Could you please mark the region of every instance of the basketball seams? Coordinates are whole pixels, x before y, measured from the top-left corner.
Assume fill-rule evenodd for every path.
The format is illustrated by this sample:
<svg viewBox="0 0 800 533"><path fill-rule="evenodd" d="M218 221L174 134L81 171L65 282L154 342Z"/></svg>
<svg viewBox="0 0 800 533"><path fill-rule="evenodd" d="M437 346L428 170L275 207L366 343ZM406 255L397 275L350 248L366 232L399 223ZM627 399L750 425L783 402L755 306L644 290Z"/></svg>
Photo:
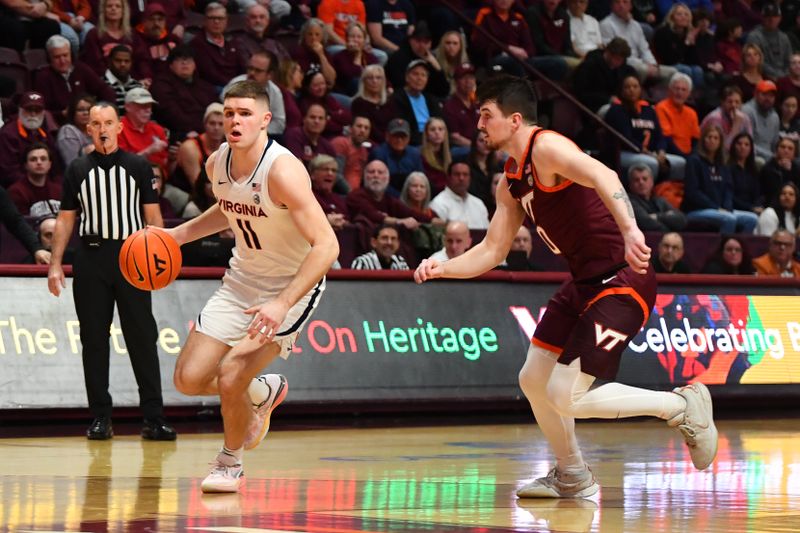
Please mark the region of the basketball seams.
<svg viewBox="0 0 800 533"><path fill-rule="evenodd" d="M150 266L150 262L149 243L147 237L148 228L145 227L143 230L142 237L144 238L145 256L147 269L147 273L148 279L150 286L150 290L155 290L155 286L154 284Z"/></svg>
<svg viewBox="0 0 800 533"><path fill-rule="evenodd" d="M182 263L182 257L180 254L180 247L177 248L178 257L174 257L173 251L171 246L167 242L160 233L160 230L153 230L152 234L157 237L162 244L169 258L169 282L172 282L177 276L178 272L175 272L173 275L174 265L178 259L177 263Z"/></svg>

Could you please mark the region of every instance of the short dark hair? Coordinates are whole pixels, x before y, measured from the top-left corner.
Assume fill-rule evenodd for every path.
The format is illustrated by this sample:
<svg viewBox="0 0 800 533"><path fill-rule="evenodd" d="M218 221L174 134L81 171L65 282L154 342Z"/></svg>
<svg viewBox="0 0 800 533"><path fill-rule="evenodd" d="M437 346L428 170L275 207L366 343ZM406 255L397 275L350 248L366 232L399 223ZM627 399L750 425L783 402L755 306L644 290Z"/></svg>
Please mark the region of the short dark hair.
<svg viewBox="0 0 800 533"><path fill-rule="evenodd" d="M264 86L254 81L248 80L243 80L232 84L225 92L223 96L223 100L230 98L251 98L258 101L262 101L266 103L269 108L270 103L269 96Z"/></svg>
<svg viewBox="0 0 800 533"><path fill-rule="evenodd" d="M477 96L479 107L489 102L494 102L505 116L515 113L520 113L525 121L531 124L536 123L538 117L537 106L538 100L535 88L528 79L502 74L487 79L478 87Z"/></svg>
<svg viewBox="0 0 800 533"><path fill-rule="evenodd" d="M45 150L47 153L52 162L52 155L49 147L45 143L39 142L34 142L26 147L23 152L23 163L27 162L28 155L35 150Z"/></svg>
<svg viewBox="0 0 800 533"><path fill-rule="evenodd" d="M631 49L629 43L624 39L620 37L615 37L607 44L605 48L606 52L612 55L626 59L631 55Z"/></svg>
<svg viewBox="0 0 800 533"><path fill-rule="evenodd" d="M187 58L194 59L195 57L194 51L192 47L187 44L180 44L182 45L175 46L170 52L167 60L168 64L172 64L176 59L183 58Z"/></svg>
<svg viewBox="0 0 800 533"><path fill-rule="evenodd" d="M124 52L131 54L132 57L133 52L130 46L123 44L118 44L111 49L108 55L109 60L114 57L117 53Z"/></svg>
<svg viewBox="0 0 800 533"><path fill-rule="evenodd" d="M372 237L377 239L381 231L385 229L390 229L395 231L399 236L399 232L396 226L384 223L380 224L381 225L376 226L374 230L373 229Z"/></svg>
<svg viewBox="0 0 800 533"><path fill-rule="evenodd" d="M455 160L451 161L447 168L447 174L448 176L452 174L452 170L454 166L461 164L466 165L469 169L469 162L464 159L460 158Z"/></svg>

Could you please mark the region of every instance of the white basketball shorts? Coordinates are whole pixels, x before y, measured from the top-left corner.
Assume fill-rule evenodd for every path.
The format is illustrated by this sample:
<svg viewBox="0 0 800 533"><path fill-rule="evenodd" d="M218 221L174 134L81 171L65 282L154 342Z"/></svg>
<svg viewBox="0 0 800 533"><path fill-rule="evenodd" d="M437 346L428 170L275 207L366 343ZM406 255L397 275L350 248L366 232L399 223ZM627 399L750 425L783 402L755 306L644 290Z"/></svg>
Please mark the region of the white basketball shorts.
<svg viewBox="0 0 800 533"><path fill-rule="evenodd" d="M195 330L231 346L235 345L247 335L247 330L254 317L243 312L251 307L265 303L278 296L292 278L273 279L254 281L243 274L230 270L224 276L222 285L210 298L198 317ZM280 356L286 359L290 355L299 334L317 306L325 289L325 278L323 278L290 309L274 338L274 342L281 346Z"/></svg>

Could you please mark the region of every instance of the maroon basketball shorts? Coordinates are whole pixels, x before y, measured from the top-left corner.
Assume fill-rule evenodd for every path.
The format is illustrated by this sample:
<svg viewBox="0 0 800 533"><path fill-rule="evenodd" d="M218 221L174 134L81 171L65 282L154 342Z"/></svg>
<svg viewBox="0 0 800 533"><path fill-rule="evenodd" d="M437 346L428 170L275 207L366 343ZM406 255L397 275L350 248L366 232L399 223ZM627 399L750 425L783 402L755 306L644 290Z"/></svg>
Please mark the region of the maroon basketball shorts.
<svg viewBox="0 0 800 533"><path fill-rule="evenodd" d="M545 313L536 328L532 341L535 345L559 354L558 363L568 364L580 357L582 371L601 379L614 379L618 370L622 353L630 340L638 333L645 323L654 305L657 287L653 268L649 268L647 274L637 274L627 266L614 273L588 283L578 283L571 279L564 283L548 303Z"/></svg>

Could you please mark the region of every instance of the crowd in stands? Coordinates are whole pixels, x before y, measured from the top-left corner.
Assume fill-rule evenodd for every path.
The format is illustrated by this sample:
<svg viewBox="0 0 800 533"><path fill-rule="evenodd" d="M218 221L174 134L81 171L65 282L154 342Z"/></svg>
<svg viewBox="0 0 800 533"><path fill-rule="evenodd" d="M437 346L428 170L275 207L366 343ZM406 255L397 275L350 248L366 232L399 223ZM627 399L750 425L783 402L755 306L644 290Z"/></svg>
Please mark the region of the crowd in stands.
<svg viewBox="0 0 800 533"><path fill-rule="evenodd" d="M97 101L114 102L124 119L120 147L148 158L156 171L165 219L193 218L215 202L203 162L224 141L222 95L229 84L246 78L263 84L272 102L269 134L307 164L314 192L335 231L352 235L346 268L404 269L431 255L444 260L464 253L487 226L494 211L494 192L503 170L504 154L493 152L477 128L476 86L497 72L552 79L620 134L619 138L584 114L568 133L584 149L618 170L642 230L665 233L652 259L658 272L691 272L681 260L685 232L714 232L724 236L702 269L706 273L799 275L795 242L800 233L800 105L800 0L643 1L621 0L349 0L140 0L0 0L0 125L0 182L19 212L41 231L57 210L62 172L74 159L94 149L86 130L89 109ZM503 268L537 271L530 226L522 229ZM223 264L230 234L215 237L216 246L195 247L195 264ZM744 234L768 237L768 254L751 260ZM542 123L556 123L552 100L543 89Z"/></svg>

